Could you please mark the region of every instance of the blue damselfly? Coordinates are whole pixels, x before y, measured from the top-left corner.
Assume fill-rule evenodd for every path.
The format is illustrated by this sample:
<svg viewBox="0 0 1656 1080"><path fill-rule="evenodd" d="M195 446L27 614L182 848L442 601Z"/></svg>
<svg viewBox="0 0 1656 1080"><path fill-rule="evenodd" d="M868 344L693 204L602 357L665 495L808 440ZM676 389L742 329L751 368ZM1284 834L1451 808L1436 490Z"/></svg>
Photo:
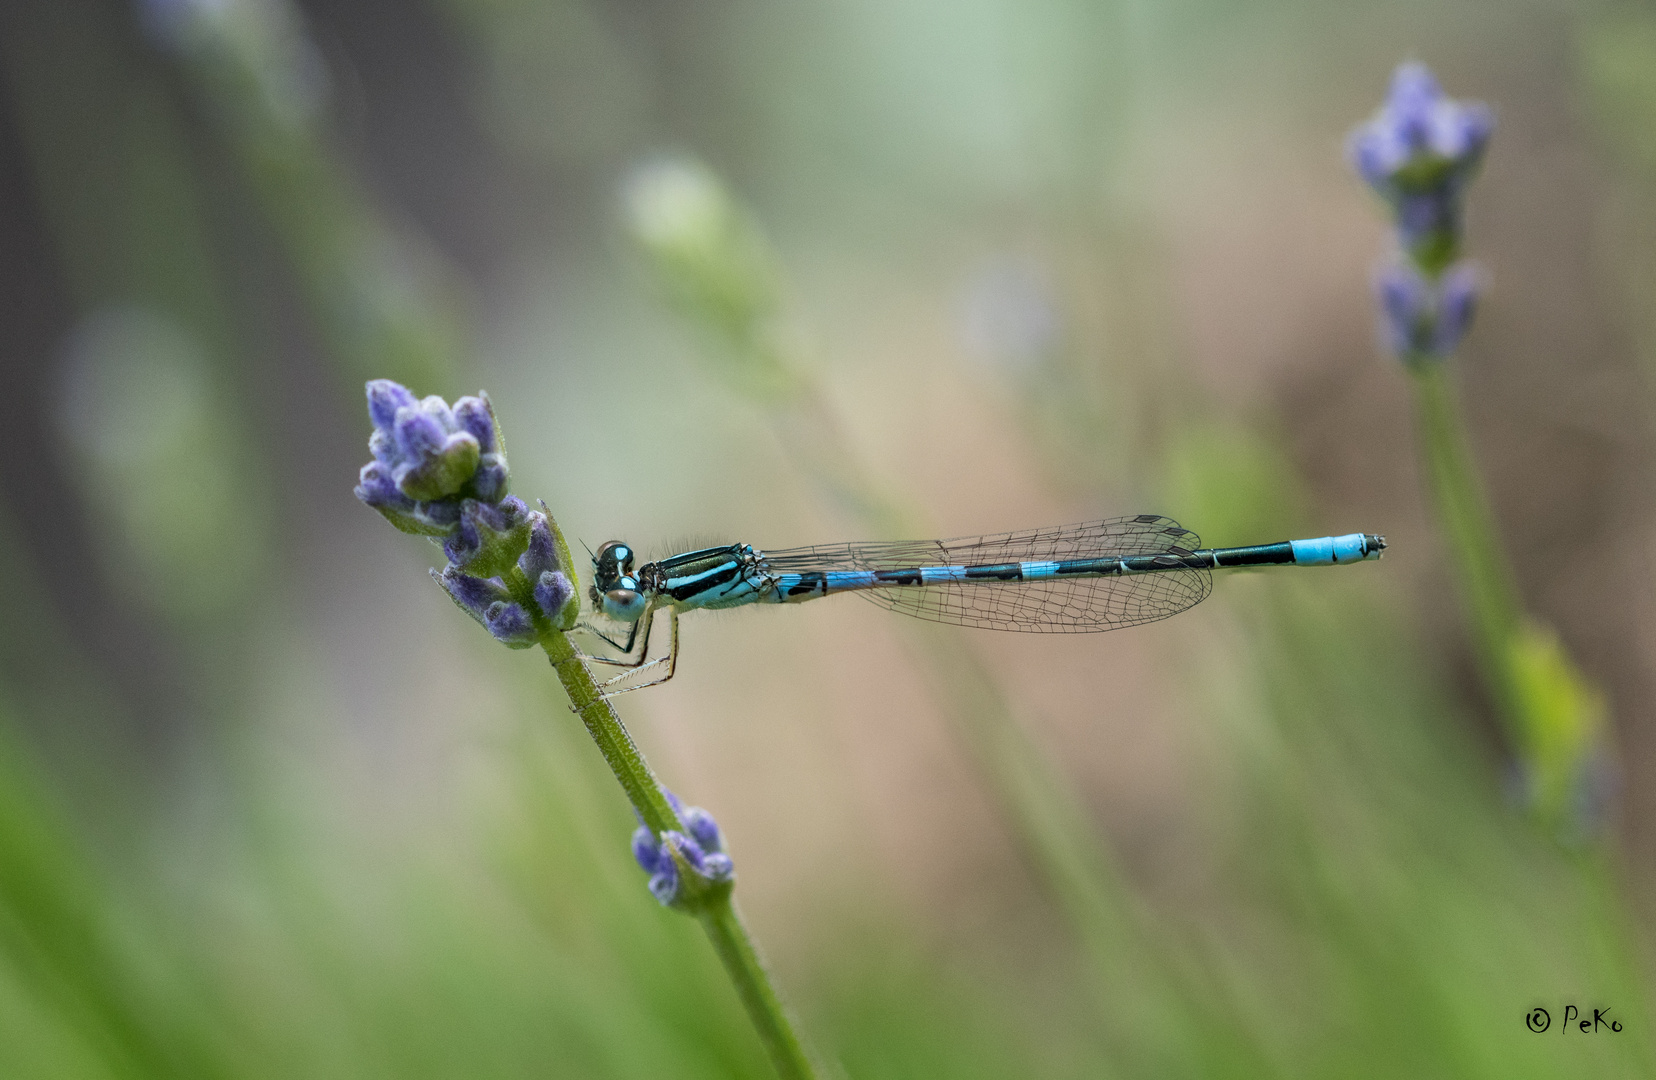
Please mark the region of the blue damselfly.
<svg viewBox="0 0 1656 1080"><path fill-rule="evenodd" d="M629 627L622 641L587 623L581 626L624 654L589 659L630 669L602 684L606 687L650 669L665 668L656 678L610 692L621 693L671 679L678 654L678 615L694 609L722 609L760 603L796 603L851 591L882 606L930 621L987 629L1055 633L1099 632L1163 619L1195 605L1210 593L1212 569L1291 565L1331 565L1379 558L1386 545L1381 535L1360 534L1206 550L1197 535L1164 516L1140 515L1052 528L946 540L836 544L764 552L744 543L704 548L635 567L635 551L621 540L604 543L593 556L592 610ZM671 620L668 656L648 660L650 627L656 613L666 610Z"/></svg>

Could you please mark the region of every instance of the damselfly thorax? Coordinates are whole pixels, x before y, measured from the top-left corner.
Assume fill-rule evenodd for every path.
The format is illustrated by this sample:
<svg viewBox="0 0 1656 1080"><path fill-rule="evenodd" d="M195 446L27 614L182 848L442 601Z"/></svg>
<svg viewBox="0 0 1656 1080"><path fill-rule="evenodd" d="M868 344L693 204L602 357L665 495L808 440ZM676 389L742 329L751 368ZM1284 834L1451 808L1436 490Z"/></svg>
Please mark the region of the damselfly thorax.
<svg viewBox="0 0 1656 1080"><path fill-rule="evenodd" d="M1209 595L1213 569L1292 565L1329 565L1376 559L1387 546L1381 535L1361 534L1207 550L1195 534L1163 516L1141 515L1060 527L948 540L828 545L765 552L746 544L709 547L637 566L634 549L622 541L606 542L593 556L593 585L589 594L594 612L627 627L623 641L588 623L581 626L624 654L589 659L629 669L602 685L607 687L652 669L665 669L656 677L608 692L619 693L667 681L677 666L679 613L697 609L721 609L761 603L790 604L852 591L886 607L927 620L986 629L1058 633L1097 632L1159 620L1189 608ZM669 613L671 630L668 656L648 660L649 629L656 612Z"/></svg>

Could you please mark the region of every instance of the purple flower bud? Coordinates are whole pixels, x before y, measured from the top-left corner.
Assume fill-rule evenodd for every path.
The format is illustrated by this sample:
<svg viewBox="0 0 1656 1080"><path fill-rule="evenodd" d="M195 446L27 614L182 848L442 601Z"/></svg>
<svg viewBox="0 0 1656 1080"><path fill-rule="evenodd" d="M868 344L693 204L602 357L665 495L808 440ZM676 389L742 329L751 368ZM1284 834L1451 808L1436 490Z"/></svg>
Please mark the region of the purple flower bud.
<svg viewBox="0 0 1656 1080"><path fill-rule="evenodd" d="M681 813L681 817L690 833L701 847L709 852L720 852L722 848L722 839L720 831L711 814L699 807L692 807Z"/></svg>
<svg viewBox="0 0 1656 1080"><path fill-rule="evenodd" d="M479 464L472 478L472 490L475 498L483 502L497 502L507 496L509 475L505 460L500 454L486 453L481 456Z"/></svg>
<svg viewBox="0 0 1656 1080"><path fill-rule="evenodd" d="M496 605L510 601L510 593L499 579L477 577L449 567L440 573L435 570L431 571L433 577L459 606L479 622L487 625L487 616L490 609Z"/></svg>
<svg viewBox="0 0 1656 1080"><path fill-rule="evenodd" d="M376 461L389 466L394 463L398 455L398 449L395 439L387 430L377 428L370 434L369 445L370 451Z"/></svg>
<svg viewBox="0 0 1656 1080"><path fill-rule="evenodd" d="M1494 128L1493 113L1482 103L1457 101L1447 97L1424 65L1406 62L1395 71L1387 100L1371 120L1354 131L1347 142L1351 162L1363 179L1386 195L1395 184L1421 190L1437 187L1449 173L1470 171L1481 157Z"/></svg>
<svg viewBox="0 0 1656 1080"><path fill-rule="evenodd" d="M376 509L392 508L407 513L413 513L414 501L403 495L382 463L375 461L363 466L359 474L359 484L355 490L357 497L368 505Z"/></svg>
<svg viewBox="0 0 1656 1080"><path fill-rule="evenodd" d="M421 512L423 506L404 495L394 482L385 465L376 461L364 466L360 473L358 486L354 490L355 495L366 504L382 514L390 523L401 531L417 535L440 536L447 531L446 527L429 521Z"/></svg>
<svg viewBox="0 0 1656 1080"><path fill-rule="evenodd" d="M494 417L486 393L476 397L468 396L457 400L452 411L454 420L459 429L472 434L477 440L484 454L496 452L496 433Z"/></svg>
<svg viewBox="0 0 1656 1080"><path fill-rule="evenodd" d="M512 648L528 648L540 641L540 634L534 627L532 619L522 606L514 602L496 602L485 611L484 624L491 634L498 640Z"/></svg>
<svg viewBox="0 0 1656 1080"><path fill-rule="evenodd" d="M661 841L646 826L640 825L633 833L631 844L633 855L640 867L649 875L648 888L658 901L665 906L671 905L676 897L678 888L677 866Z"/></svg>
<svg viewBox="0 0 1656 1080"><path fill-rule="evenodd" d="M1381 316L1380 326L1383 339L1389 351L1400 357L1426 351L1432 336L1432 301L1430 284L1414 267L1401 263L1387 263L1379 272L1376 279L1376 290Z"/></svg>
<svg viewBox="0 0 1656 1080"><path fill-rule="evenodd" d="M693 838L677 831L669 831L663 834L662 857L669 858L669 849L675 850L697 875L709 881L728 881L734 874L733 864L727 855L719 852L708 852Z"/></svg>
<svg viewBox="0 0 1656 1080"><path fill-rule="evenodd" d="M669 857L661 869L652 874L648 882L648 889L662 906L671 906L676 898L678 890L678 878L676 865Z"/></svg>
<svg viewBox="0 0 1656 1080"><path fill-rule="evenodd" d="M419 407L437 421L445 433L453 433L460 430L450 407L446 401L439 395L429 395L419 401Z"/></svg>
<svg viewBox="0 0 1656 1080"><path fill-rule="evenodd" d="M557 629L569 629L574 625L576 612L571 612L568 607L575 598L575 590L567 576L560 571L547 571L542 573L534 588L534 595L537 605Z"/></svg>
<svg viewBox="0 0 1656 1080"><path fill-rule="evenodd" d="M646 873L654 873L658 870L661 853L661 844L646 826L640 825L633 833L631 844L634 858Z"/></svg>
<svg viewBox="0 0 1656 1080"><path fill-rule="evenodd" d="M531 581L536 581L542 573L560 569L556 547L546 516L541 512L534 512L529 515L530 529L527 547L518 560L518 566Z"/></svg>
<svg viewBox="0 0 1656 1080"><path fill-rule="evenodd" d="M396 439L399 453L404 458L419 459L440 452L449 434L436 417L417 403L400 408L397 412L392 427L392 432Z"/></svg>
<svg viewBox="0 0 1656 1080"><path fill-rule="evenodd" d="M416 516L439 529L441 534L451 533L459 524L462 518L462 506L459 501L440 501L417 503Z"/></svg>
<svg viewBox="0 0 1656 1080"><path fill-rule="evenodd" d="M664 852L670 848L677 851L693 870L701 873L704 863L704 852L698 843L692 838L684 833L674 830L663 833L663 848Z"/></svg>
<svg viewBox="0 0 1656 1080"><path fill-rule="evenodd" d="M370 419L377 429L390 433L393 428L398 411L402 408L416 406L417 400L409 390L392 380L380 379L369 381L366 386Z"/></svg>

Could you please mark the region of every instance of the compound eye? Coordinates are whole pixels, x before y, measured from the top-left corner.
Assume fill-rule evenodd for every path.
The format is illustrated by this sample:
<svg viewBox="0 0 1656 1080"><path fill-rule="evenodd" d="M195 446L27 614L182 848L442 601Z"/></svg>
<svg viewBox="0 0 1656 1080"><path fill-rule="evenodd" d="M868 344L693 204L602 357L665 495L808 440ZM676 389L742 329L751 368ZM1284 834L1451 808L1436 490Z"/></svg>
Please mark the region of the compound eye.
<svg viewBox="0 0 1656 1080"><path fill-rule="evenodd" d="M594 557L595 564L602 566L607 563L618 568L621 573L631 573L634 561L634 552L625 542L613 540L601 545Z"/></svg>
<svg viewBox="0 0 1656 1080"><path fill-rule="evenodd" d="M625 588L617 588L606 591L603 595L602 606L605 614L614 619L626 622L634 622L642 616L645 605L644 597L636 590Z"/></svg>
<svg viewBox="0 0 1656 1080"><path fill-rule="evenodd" d="M602 545L593 556L595 582L602 590L619 582L621 578L632 576L634 554L630 546L620 541L613 540Z"/></svg>

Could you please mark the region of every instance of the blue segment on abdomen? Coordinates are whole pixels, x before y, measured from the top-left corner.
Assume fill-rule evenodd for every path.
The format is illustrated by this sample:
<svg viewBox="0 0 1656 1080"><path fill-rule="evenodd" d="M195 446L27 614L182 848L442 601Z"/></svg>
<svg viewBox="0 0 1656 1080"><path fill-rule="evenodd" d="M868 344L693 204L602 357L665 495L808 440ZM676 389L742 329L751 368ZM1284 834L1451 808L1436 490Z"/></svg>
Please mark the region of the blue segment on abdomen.
<svg viewBox="0 0 1656 1080"><path fill-rule="evenodd" d="M1365 534L1348 534L1343 536L1291 541L1295 565L1326 565L1364 560L1368 554Z"/></svg>
<svg viewBox="0 0 1656 1080"><path fill-rule="evenodd" d="M1056 577L1058 573L1059 562L1054 561L1029 561L1021 563L1022 581L1041 580Z"/></svg>
<svg viewBox="0 0 1656 1080"><path fill-rule="evenodd" d="M872 587L875 579L873 571L829 571L824 574L826 592L831 593L837 591Z"/></svg>

